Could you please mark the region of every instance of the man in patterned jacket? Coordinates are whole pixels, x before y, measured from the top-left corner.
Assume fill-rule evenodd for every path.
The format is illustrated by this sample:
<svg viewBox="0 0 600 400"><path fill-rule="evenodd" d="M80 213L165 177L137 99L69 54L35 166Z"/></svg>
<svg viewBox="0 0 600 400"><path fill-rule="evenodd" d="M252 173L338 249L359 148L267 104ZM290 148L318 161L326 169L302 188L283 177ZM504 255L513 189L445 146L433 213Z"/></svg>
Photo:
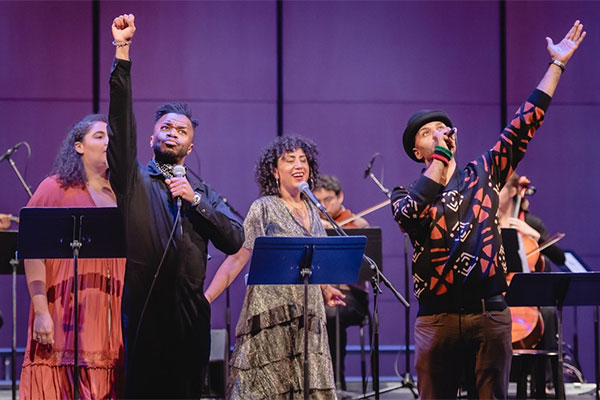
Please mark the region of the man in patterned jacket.
<svg viewBox="0 0 600 400"><path fill-rule="evenodd" d="M576 21L562 41L556 45L547 37L547 47L552 60L537 88L520 107L493 147L462 169L458 169L453 155L456 150L456 130L447 114L440 110L421 110L411 117L403 134L403 145L409 157L415 161L425 163L424 173L407 189L399 187L392 193L392 207L395 220L410 237L414 248L413 271L415 294L419 301L419 310L414 332L418 386L422 398L455 398L464 368L470 398L506 398L511 357L511 317L502 294L507 288L505 277L506 265L497 218L498 193L523 157L528 143L541 125L565 65L586 35L580 22Z"/></svg>

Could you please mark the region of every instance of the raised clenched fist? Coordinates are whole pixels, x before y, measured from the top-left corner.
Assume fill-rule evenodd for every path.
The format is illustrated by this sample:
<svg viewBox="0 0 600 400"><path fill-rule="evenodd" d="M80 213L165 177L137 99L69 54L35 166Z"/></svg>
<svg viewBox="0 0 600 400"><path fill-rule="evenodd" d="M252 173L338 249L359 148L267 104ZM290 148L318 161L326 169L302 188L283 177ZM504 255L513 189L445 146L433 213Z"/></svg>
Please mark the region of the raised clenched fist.
<svg viewBox="0 0 600 400"><path fill-rule="evenodd" d="M135 18L133 14L124 14L117 17L113 20L112 27L112 32L115 43L122 43L130 41L134 35L136 30L134 20Z"/></svg>

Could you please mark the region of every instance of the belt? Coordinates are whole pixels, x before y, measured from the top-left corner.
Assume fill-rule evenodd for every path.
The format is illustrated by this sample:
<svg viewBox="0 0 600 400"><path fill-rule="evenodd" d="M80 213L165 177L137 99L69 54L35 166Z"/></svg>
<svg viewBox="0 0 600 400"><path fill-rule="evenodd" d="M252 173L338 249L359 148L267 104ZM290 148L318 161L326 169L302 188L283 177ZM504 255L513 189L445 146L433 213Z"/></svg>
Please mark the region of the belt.
<svg viewBox="0 0 600 400"><path fill-rule="evenodd" d="M418 316L432 315L441 313L466 314L476 314L488 311L502 311L508 307L502 295L498 294L490 297L462 305L450 304L420 304L419 307Z"/></svg>
<svg viewBox="0 0 600 400"><path fill-rule="evenodd" d="M480 302L472 303L461 306L459 311L461 314L482 313L489 311L502 311L508 307L502 295L496 295L491 297L483 299L480 299Z"/></svg>

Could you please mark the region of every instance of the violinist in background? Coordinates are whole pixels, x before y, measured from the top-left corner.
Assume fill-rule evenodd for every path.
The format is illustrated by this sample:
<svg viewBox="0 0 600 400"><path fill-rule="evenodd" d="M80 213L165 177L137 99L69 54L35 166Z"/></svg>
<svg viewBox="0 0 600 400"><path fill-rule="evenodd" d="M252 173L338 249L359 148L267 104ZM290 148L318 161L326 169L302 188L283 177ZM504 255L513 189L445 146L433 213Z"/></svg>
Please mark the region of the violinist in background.
<svg viewBox="0 0 600 400"><path fill-rule="evenodd" d="M314 193L320 203L324 206L331 217L338 223L353 217L356 215L352 211L346 208L343 203L344 199L344 194L339 180L336 176L330 175L321 175L314 189ZM344 229L363 228L369 227L369 222L360 216L354 220L344 225ZM322 225L327 228L332 228L330 223L322 216Z"/></svg>

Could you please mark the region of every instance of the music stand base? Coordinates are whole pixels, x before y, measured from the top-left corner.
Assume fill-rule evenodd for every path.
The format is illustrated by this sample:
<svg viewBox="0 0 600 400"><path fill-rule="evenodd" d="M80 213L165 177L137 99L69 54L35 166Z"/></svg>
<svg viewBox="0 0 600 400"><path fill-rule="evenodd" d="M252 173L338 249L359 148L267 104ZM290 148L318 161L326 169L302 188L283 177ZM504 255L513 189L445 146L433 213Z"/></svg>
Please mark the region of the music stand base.
<svg viewBox="0 0 600 400"><path fill-rule="evenodd" d="M357 395L355 392L351 392L346 390L338 389L335 390L338 399L342 400L345 399L353 399Z"/></svg>
<svg viewBox="0 0 600 400"><path fill-rule="evenodd" d="M387 393L406 388L410 390L414 398L418 400L418 393L417 389L416 384L409 373L405 373L403 377L401 382L399 384L385 388L386 389L381 389L377 392L373 391L360 396L354 397L353 400L366 399L379 395Z"/></svg>

